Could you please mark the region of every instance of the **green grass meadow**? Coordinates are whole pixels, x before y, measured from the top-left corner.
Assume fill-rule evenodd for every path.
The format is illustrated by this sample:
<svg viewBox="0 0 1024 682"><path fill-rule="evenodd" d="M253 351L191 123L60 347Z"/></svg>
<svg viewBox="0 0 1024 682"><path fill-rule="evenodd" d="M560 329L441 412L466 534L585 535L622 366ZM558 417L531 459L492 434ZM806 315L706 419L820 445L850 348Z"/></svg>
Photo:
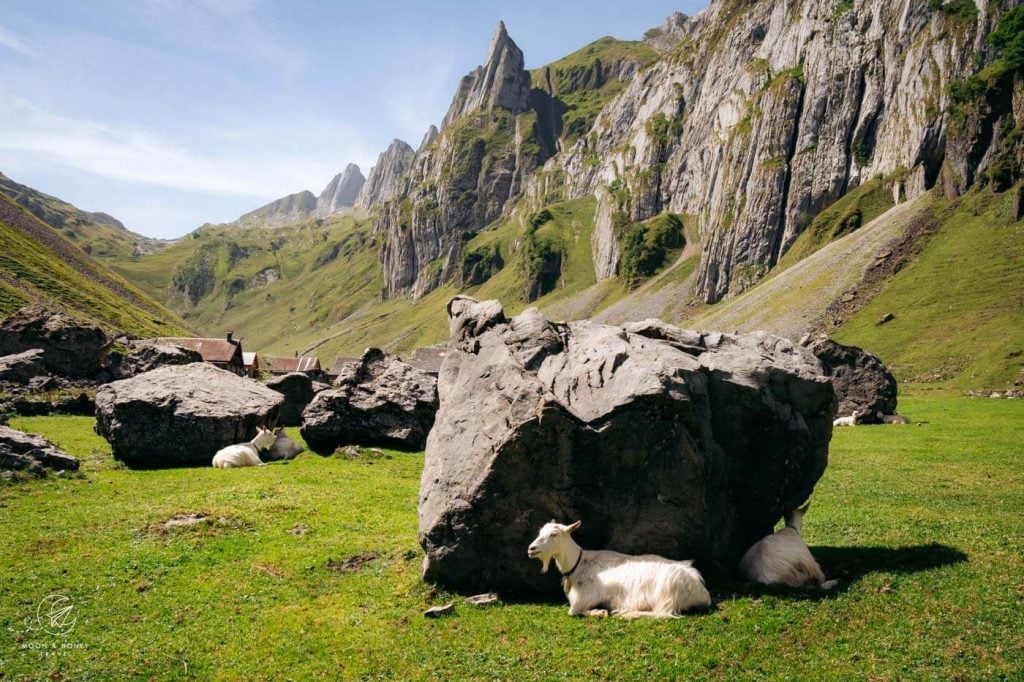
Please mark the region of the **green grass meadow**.
<svg viewBox="0 0 1024 682"><path fill-rule="evenodd" d="M936 679L1021 679L1024 669L1024 401L929 397L901 400L901 410L916 424L836 429L828 471L818 485L804 535L828 575L843 581L834 593L786 592L714 583L715 610L668 621L569 618L563 601L475 607L421 582L416 506L422 455L366 452L358 459L304 454L294 461L252 469L132 471L114 464L105 442L92 433L92 418L44 417L15 419L13 426L44 435L83 459L82 473L0 484L0 678L7 680L215 679L234 680L371 679ZM38 603L52 593L73 599L74 630L61 637L33 629ZM164 530L161 522L182 513L203 513L211 521L187 528ZM434 621L422 617L423 609L456 600L456 615Z"/></svg>

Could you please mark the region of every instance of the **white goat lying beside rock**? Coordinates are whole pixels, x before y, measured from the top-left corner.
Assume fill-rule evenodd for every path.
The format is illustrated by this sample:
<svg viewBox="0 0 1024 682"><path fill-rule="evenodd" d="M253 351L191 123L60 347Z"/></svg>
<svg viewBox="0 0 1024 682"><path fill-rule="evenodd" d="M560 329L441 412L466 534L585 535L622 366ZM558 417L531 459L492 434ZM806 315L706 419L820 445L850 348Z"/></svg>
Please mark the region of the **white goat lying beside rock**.
<svg viewBox="0 0 1024 682"><path fill-rule="evenodd" d="M213 457L212 466L218 468L226 468L264 465L259 456L259 452L272 446L277 438L272 430L257 427L258 431L254 439L248 443L231 445L221 449Z"/></svg>
<svg viewBox="0 0 1024 682"><path fill-rule="evenodd" d="M625 618L648 617L673 617L690 609L710 606L711 599L700 574L689 561L672 561L656 555L627 555L608 550L584 550L571 538L571 533L580 527L581 520L567 526L553 521L544 525L528 549L528 556L543 562L542 572L546 573L553 558L563 577L563 588L570 602L569 615L607 616L609 612Z"/></svg>
<svg viewBox="0 0 1024 682"><path fill-rule="evenodd" d="M840 417L833 421L833 426L857 426L857 420L860 414L857 410L854 410L850 416Z"/></svg>
<svg viewBox="0 0 1024 682"><path fill-rule="evenodd" d="M800 534L803 517L809 506L808 504L785 515L786 527L775 533L765 537L750 547L741 559L738 570L741 576L752 582L768 585L778 585L792 587L817 586L827 590L838 584L837 580L826 581L823 571L808 549Z"/></svg>

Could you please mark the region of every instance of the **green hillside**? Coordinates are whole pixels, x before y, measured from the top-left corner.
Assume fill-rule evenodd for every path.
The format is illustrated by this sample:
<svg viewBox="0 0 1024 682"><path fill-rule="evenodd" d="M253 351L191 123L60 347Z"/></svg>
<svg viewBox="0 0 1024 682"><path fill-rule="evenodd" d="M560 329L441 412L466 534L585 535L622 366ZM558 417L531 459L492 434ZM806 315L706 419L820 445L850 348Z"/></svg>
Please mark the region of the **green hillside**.
<svg viewBox="0 0 1024 682"><path fill-rule="evenodd" d="M954 202L937 201L935 211L941 227L917 256L888 282L884 289L835 333L836 340L865 347L878 354L903 381L941 383L960 389L1005 388L1024 378L1024 221L1013 221L1011 192L995 195L983 189ZM876 322L890 312L895 318L880 326Z"/></svg>
<svg viewBox="0 0 1024 682"><path fill-rule="evenodd" d="M842 342L860 346L880 356L902 382L914 382L961 390L1008 387L1024 376L1024 223L1011 217L1012 192L994 194L982 188L952 202L933 192L890 210L868 224L814 251L801 261L786 256L768 278L737 297L703 308L681 322L686 326L746 331L764 329L796 339L808 331L826 331ZM863 278L881 253L888 252L917 221L928 221L935 233L917 240L906 261L881 282L871 283ZM840 326L834 326L836 304L850 291L858 293L849 313L839 312ZM883 324L877 323L890 312L895 318ZM801 238L793 248L812 242ZM837 214L848 211L851 201L846 203Z"/></svg>
<svg viewBox="0 0 1024 682"><path fill-rule="evenodd" d="M69 241L5 196L0 196L0 315L6 315L26 304L36 302L63 309L78 316L95 322L108 329L143 336L166 335L184 333L188 327L183 321L133 285L98 262Z"/></svg>
<svg viewBox="0 0 1024 682"><path fill-rule="evenodd" d="M127 230L120 222L107 214L84 211L67 202L19 183L0 173L0 195L4 195L59 233L87 253L107 264L118 263L138 253L150 253L160 249L166 242L136 234Z"/></svg>

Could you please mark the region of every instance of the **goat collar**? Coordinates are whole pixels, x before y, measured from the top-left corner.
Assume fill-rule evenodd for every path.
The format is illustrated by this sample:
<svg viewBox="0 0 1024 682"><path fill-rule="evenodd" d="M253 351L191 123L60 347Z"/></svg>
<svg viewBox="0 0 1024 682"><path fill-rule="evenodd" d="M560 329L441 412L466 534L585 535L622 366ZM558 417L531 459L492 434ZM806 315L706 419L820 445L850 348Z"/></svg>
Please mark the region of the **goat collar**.
<svg viewBox="0 0 1024 682"><path fill-rule="evenodd" d="M582 559L584 549L580 548L578 557L574 565L568 572L562 573L563 580L568 580L578 567Z"/></svg>

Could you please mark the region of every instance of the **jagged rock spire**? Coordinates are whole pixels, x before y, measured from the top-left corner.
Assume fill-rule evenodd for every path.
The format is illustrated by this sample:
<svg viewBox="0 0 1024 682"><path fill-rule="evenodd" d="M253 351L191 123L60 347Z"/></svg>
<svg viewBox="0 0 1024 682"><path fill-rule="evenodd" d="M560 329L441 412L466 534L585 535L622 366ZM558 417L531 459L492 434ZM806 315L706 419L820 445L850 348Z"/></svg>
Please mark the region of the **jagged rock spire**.
<svg viewBox="0 0 1024 682"><path fill-rule="evenodd" d="M530 77L524 66L524 59L522 51L509 36L503 22L499 22L491 41L486 62L462 78L457 93L442 124L442 128L460 116L482 110L491 110L499 106L514 113L520 113L529 109Z"/></svg>
<svg viewBox="0 0 1024 682"><path fill-rule="evenodd" d="M355 203L359 207L368 208L377 203L388 199L400 193L403 189L403 177L411 165L415 155L414 151L409 144L399 139L394 139L387 149L379 157L377 162L371 169L369 175L358 196Z"/></svg>
<svg viewBox="0 0 1024 682"><path fill-rule="evenodd" d="M353 206L358 195L366 180L357 164L349 163L343 171L335 176L319 196L316 209L317 215L331 215Z"/></svg>

